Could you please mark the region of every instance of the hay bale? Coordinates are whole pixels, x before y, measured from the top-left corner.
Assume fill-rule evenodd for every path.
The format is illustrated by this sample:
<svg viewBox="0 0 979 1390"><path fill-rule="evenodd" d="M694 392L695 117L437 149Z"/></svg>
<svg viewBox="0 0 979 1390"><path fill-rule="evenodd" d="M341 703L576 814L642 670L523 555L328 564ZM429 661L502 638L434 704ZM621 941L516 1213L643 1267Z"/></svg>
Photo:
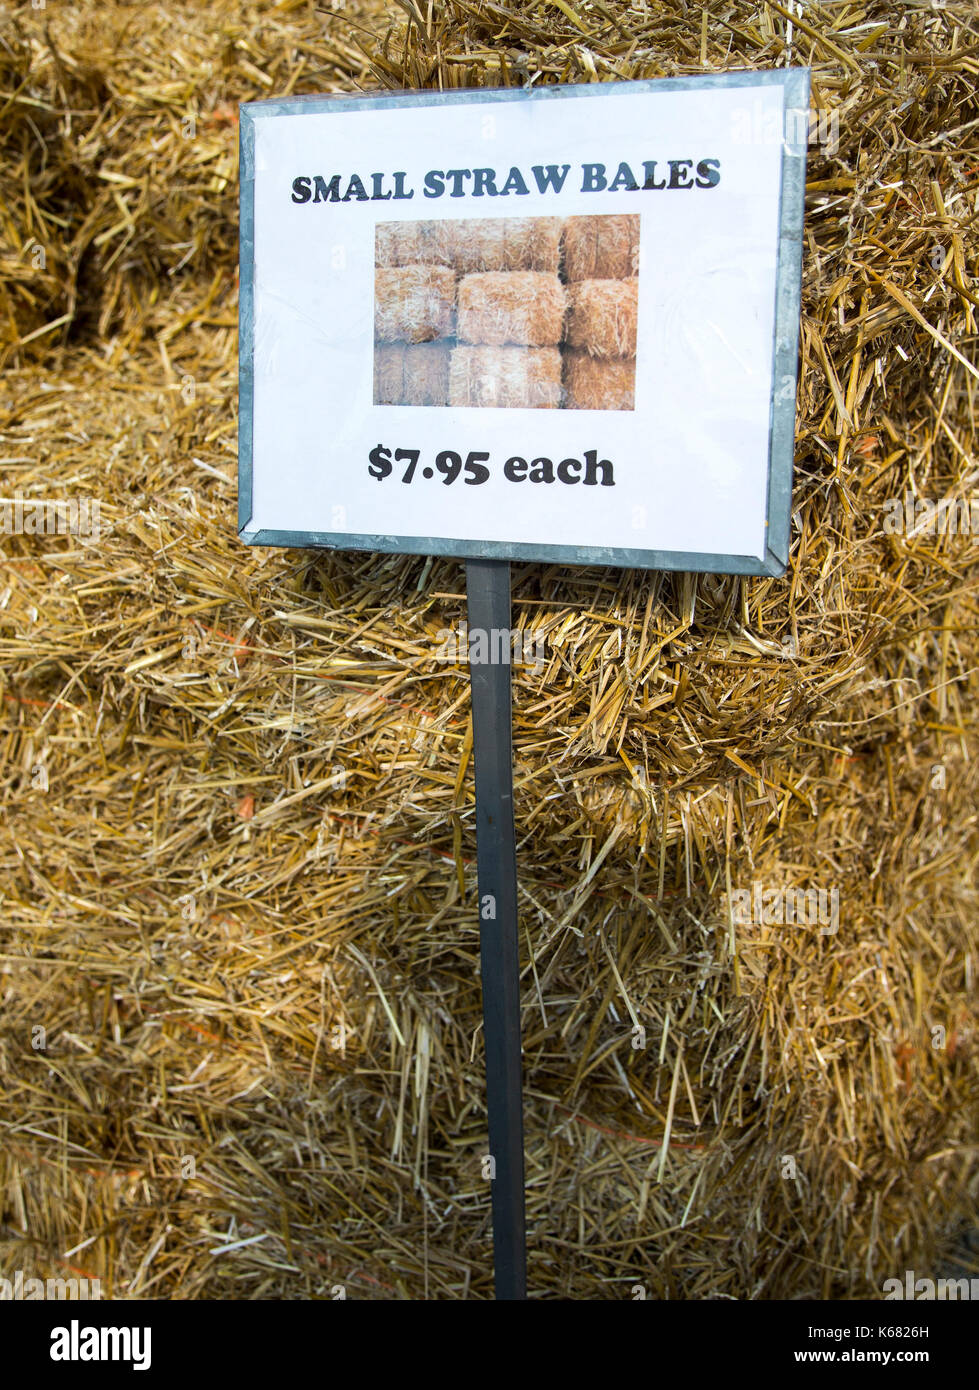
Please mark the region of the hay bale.
<svg viewBox="0 0 979 1390"><path fill-rule="evenodd" d="M467 218L435 224L441 255L462 274L499 271L533 271L557 275L560 265L563 219L555 217L529 217L525 218Z"/></svg>
<svg viewBox="0 0 979 1390"><path fill-rule="evenodd" d="M562 340L567 292L557 276L533 272L490 272L468 275L460 281L458 295L458 337L472 344L545 346L558 344Z"/></svg>
<svg viewBox="0 0 979 1390"><path fill-rule="evenodd" d="M638 274L640 219L638 214L597 214L571 217L566 220L563 232L564 268L569 282L593 279L624 279Z"/></svg>
<svg viewBox="0 0 979 1390"><path fill-rule="evenodd" d="M397 405L402 403L404 390L404 358L405 344L376 344L374 351L374 405Z"/></svg>
<svg viewBox="0 0 979 1390"><path fill-rule="evenodd" d="M452 350L449 383L449 403L453 406L528 408L556 408L561 404L561 353L555 348L461 346Z"/></svg>
<svg viewBox="0 0 979 1390"><path fill-rule="evenodd" d="M401 343L376 345L375 350L374 404L425 406L444 406L448 404L448 391L450 348L446 342L439 341L412 345Z"/></svg>
<svg viewBox="0 0 979 1390"><path fill-rule="evenodd" d="M570 409L603 410L633 410L635 389L635 359L602 359L582 350L567 350L564 355L565 406Z"/></svg>
<svg viewBox="0 0 979 1390"><path fill-rule="evenodd" d="M403 404L417 406L444 406L448 404L449 390L450 345L444 341L407 346L404 357L404 383Z"/></svg>
<svg viewBox="0 0 979 1390"><path fill-rule="evenodd" d="M570 287L567 341L572 348L580 348L597 358L629 358L635 356L637 335L638 280L583 280Z"/></svg>
<svg viewBox="0 0 979 1390"><path fill-rule="evenodd" d="M508 218L463 218L456 220L445 220L440 225L439 233L448 262L462 275L486 271L502 271L507 269L504 245L504 231Z"/></svg>
<svg viewBox="0 0 979 1390"><path fill-rule="evenodd" d="M375 265L379 267L406 267L412 265L452 265L450 247L443 231L444 223L430 220L414 221L378 222L375 227Z"/></svg>
<svg viewBox="0 0 979 1390"><path fill-rule="evenodd" d="M396 221L398 222L377 223L375 227L375 267L391 268L424 263L421 253L421 239L420 231L422 224L415 222Z"/></svg>
<svg viewBox="0 0 979 1390"><path fill-rule="evenodd" d="M561 242L564 219L556 217L505 218L504 225L504 269L514 271L527 270L556 274L560 268Z"/></svg>
<svg viewBox="0 0 979 1390"><path fill-rule="evenodd" d="M410 343L420 343L450 335L453 331L456 278L452 269L437 266L409 265L400 267L378 267L375 271L375 339L387 342L401 340Z"/></svg>

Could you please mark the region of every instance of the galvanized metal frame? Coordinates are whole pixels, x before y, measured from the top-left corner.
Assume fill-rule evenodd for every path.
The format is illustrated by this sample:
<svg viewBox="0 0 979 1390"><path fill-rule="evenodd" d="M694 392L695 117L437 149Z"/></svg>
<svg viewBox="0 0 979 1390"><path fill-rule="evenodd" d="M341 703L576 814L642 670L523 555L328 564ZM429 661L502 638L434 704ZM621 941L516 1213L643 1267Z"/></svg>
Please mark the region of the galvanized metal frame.
<svg viewBox="0 0 979 1390"><path fill-rule="evenodd" d="M776 70L731 72L652 80L523 88L396 92L347 97L309 96L242 104L240 110L239 506L239 536L247 544L352 550L668 570L780 575L787 565L789 545L806 152L809 110L809 68L797 67ZM312 532L301 530L256 529L251 526L253 471L254 234L254 145L256 120L297 113L457 104L463 102L545 101L612 96L643 91L655 95L684 90L742 87L781 85L784 89L785 116L781 166L780 224L777 259L775 320L773 340L773 390L769 428L766 550L764 557L645 549L462 540L457 538Z"/></svg>

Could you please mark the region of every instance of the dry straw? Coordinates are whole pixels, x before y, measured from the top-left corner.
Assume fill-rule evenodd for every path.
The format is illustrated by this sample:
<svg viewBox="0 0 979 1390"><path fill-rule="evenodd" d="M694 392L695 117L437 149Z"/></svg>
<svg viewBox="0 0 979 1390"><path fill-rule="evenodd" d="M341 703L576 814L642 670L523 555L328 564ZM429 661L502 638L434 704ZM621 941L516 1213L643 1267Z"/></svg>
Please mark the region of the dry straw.
<svg viewBox="0 0 979 1390"><path fill-rule="evenodd" d="M731 0L692 11L675 6L406 4L411 18L372 7L94 5L87 0L9 16L0 43L0 283L4 372L0 433L3 492L103 499L103 539L4 536L0 598L2 698L0 1179L5 1198L0 1273L94 1274L112 1297L317 1297L482 1299L491 1291L472 786L466 671L436 658L464 615L462 566L418 557L245 550L235 539L236 101L312 91L589 81L812 63L815 106L836 117L839 142L810 148L791 567L785 579L742 579L517 564L513 619L541 639L546 661L514 672L531 1292L544 1299L700 1298L880 1298L882 1279L928 1264L976 1205L977 549L968 536L888 534L881 521L889 498L967 496L976 488L976 20L972 3L833 11ZM732 923L723 894L753 885L840 888L839 932ZM649 440L650 507L662 461Z"/></svg>
<svg viewBox="0 0 979 1390"><path fill-rule="evenodd" d="M556 274L560 266L562 219L553 217L513 218L484 217L447 220L440 225L440 233L448 262L462 273L502 271L533 271Z"/></svg>
<svg viewBox="0 0 979 1390"><path fill-rule="evenodd" d="M454 265L450 249L444 236L442 224L434 221L402 222L378 222L375 231L375 264L381 267L400 267L414 265Z"/></svg>

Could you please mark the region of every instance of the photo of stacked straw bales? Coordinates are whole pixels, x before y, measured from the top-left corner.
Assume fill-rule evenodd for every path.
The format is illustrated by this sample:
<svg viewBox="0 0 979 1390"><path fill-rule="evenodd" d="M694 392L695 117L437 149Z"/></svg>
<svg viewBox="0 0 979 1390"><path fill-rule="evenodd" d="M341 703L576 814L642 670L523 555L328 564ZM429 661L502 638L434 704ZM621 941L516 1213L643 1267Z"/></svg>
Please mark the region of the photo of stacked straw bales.
<svg viewBox="0 0 979 1390"><path fill-rule="evenodd" d="M639 214L600 214L572 217L496 218L378 223L375 242L375 313L374 404L386 405L458 406L608 410L634 410L638 300Z"/></svg>

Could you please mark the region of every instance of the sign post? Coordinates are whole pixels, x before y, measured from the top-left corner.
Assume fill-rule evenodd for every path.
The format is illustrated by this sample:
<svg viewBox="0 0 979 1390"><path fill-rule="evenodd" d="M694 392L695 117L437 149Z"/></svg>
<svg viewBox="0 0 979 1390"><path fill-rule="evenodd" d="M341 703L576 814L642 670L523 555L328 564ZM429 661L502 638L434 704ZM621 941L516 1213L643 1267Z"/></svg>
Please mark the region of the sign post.
<svg viewBox="0 0 979 1390"><path fill-rule="evenodd" d="M241 106L239 535L248 544L453 556L466 561L476 792L479 914L497 1299L526 1297L517 898L511 736L509 563L513 561L780 576L788 561L809 90L808 68L581 85L290 98Z"/></svg>
<svg viewBox="0 0 979 1390"><path fill-rule="evenodd" d="M526 1277L517 890L512 771L510 666L507 661L470 661L476 796L477 861L487 1104L491 1167L495 1286L497 1300L523 1299L526 1295ZM470 560L466 566L469 632L510 634L510 567L508 561Z"/></svg>

